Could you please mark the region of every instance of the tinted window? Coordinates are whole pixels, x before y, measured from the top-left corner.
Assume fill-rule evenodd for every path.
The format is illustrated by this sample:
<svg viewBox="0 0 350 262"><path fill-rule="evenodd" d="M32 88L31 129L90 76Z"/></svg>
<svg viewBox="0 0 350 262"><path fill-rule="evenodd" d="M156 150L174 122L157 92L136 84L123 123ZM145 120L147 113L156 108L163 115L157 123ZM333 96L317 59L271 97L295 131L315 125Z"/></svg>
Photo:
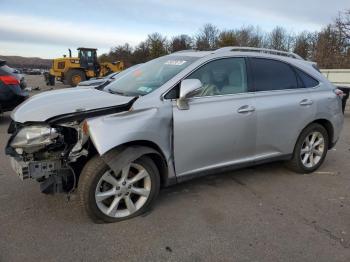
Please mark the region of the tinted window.
<svg viewBox="0 0 350 262"><path fill-rule="evenodd" d="M202 83L202 88L201 93L197 96L204 96L221 95L241 93L247 92L247 80L245 58L227 58L210 62L200 68L187 77L187 79L199 79Z"/></svg>
<svg viewBox="0 0 350 262"><path fill-rule="evenodd" d="M296 76L293 70L288 64L278 61L274 60L254 58L251 63L254 76L256 92L257 91L281 90L288 89L294 89L298 87L297 80Z"/></svg>
<svg viewBox="0 0 350 262"><path fill-rule="evenodd" d="M305 88L309 88L317 86L319 83L319 82L304 72L298 69L295 69L298 75L301 85Z"/></svg>

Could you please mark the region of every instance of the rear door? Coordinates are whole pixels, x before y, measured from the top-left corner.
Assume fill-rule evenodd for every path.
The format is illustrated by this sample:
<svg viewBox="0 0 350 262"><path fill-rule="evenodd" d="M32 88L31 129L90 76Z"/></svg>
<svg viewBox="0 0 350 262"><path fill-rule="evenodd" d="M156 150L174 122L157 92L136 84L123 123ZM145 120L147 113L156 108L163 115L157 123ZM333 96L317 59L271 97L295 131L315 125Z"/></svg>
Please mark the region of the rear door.
<svg viewBox="0 0 350 262"><path fill-rule="evenodd" d="M276 60L261 58L251 58L250 63L254 80L257 121L256 154L257 160L271 157L291 154L293 152L295 143L302 129L313 120L316 112L315 104L311 96L310 89L305 87L301 82L294 67L284 62Z"/></svg>

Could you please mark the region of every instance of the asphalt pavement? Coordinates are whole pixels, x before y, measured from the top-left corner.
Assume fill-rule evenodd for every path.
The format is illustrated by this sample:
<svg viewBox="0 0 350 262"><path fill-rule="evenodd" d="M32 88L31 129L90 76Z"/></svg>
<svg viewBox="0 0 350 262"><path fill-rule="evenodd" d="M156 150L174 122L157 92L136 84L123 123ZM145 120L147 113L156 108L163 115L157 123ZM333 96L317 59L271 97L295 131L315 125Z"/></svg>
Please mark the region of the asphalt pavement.
<svg viewBox="0 0 350 262"><path fill-rule="evenodd" d="M140 217L114 224L95 224L89 220L78 204L76 195L69 200L63 195L48 196L40 193L38 184L34 181L20 181L11 169L8 158L4 154L3 149L8 138L6 131L10 120L8 113L0 117L0 261L138 261L300 261L350 261L350 115L346 116L344 128L341 139L334 150L330 151L323 166L318 172L308 175L295 174L284 167L283 163L268 164L226 173L219 174L197 179L162 190L158 200L152 211Z"/></svg>

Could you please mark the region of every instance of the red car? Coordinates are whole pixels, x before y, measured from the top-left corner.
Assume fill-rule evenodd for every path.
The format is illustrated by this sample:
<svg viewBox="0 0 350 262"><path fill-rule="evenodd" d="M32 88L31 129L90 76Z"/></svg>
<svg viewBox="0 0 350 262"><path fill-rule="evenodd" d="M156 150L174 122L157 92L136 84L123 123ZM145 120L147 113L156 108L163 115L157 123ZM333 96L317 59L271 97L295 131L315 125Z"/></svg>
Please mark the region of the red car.
<svg viewBox="0 0 350 262"><path fill-rule="evenodd" d="M6 61L0 59L0 113L13 110L16 106L23 102L29 96L28 92L24 90L25 85L23 79L18 79L18 75L14 71L14 70L6 65Z"/></svg>

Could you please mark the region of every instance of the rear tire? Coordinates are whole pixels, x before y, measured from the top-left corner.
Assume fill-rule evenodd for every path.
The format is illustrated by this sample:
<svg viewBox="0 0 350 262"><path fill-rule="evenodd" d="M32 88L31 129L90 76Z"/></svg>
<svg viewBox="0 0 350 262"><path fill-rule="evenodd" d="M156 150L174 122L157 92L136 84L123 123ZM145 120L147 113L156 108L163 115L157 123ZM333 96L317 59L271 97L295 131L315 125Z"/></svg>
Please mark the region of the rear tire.
<svg viewBox="0 0 350 262"><path fill-rule="evenodd" d="M317 170L323 163L328 151L329 139L328 134L326 130L321 124L313 123L306 127L301 133L298 139L293 153L293 158L286 164L290 169L298 173L311 173Z"/></svg>
<svg viewBox="0 0 350 262"><path fill-rule="evenodd" d="M155 201L158 195L160 186L160 177L158 169L152 160L148 156L143 156L132 162L130 167L127 172L126 178L123 179L123 172L116 175L108 166L100 156L95 156L85 165L80 176L78 190L81 205L93 221L98 223L103 222L112 223L128 219L139 215L147 211ZM139 174L135 167L147 172L147 176L133 183L130 181ZM107 198L103 198L106 191L109 196ZM135 190L143 193L145 195L137 194ZM116 205L112 207L114 201L117 201ZM122 185L122 181L127 181L127 183ZM108 192L113 192L110 196ZM133 203L129 204L130 199Z"/></svg>
<svg viewBox="0 0 350 262"><path fill-rule="evenodd" d="M86 76L84 72L82 70L76 69L70 69L65 75L65 79L64 83L66 83L73 87L77 86L79 83L86 80Z"/></svg>

